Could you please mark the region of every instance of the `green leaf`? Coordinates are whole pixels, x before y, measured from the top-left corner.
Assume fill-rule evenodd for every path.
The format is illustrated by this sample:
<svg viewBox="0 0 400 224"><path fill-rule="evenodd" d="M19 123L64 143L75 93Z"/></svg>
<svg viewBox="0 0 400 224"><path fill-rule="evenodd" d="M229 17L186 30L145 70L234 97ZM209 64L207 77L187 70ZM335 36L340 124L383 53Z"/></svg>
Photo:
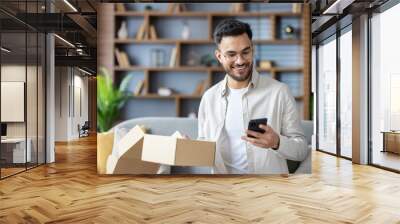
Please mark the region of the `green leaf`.
<svg viewBox="0 0 400 224"><path fill-rule="evenodd" d="M98 129L100 132L104 132L110 129L118 118L120 114L121 108L125 105L126 101L130 99L131 95L125 92L133 76L125 76L121 83L118 87L115 86L111 77L106 69L101 68L99 73L97 77L97 105Z"/></svg>

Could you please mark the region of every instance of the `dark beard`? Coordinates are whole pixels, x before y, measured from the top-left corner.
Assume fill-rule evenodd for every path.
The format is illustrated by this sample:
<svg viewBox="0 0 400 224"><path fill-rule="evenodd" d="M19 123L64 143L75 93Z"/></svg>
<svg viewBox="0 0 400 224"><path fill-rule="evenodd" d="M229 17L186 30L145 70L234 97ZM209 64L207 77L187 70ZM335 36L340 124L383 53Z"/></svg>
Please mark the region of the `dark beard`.
<svg viewBox="0 0 400 224"><path fill-rule="evenodd" d="M253 64L249 64L251 65L248 67L250 67L249 71L247 75L243 77L238 77L231 74L225 69L225 70L229 77L238 82L242 82L247 80L251 77L253 66Z"/></svg>

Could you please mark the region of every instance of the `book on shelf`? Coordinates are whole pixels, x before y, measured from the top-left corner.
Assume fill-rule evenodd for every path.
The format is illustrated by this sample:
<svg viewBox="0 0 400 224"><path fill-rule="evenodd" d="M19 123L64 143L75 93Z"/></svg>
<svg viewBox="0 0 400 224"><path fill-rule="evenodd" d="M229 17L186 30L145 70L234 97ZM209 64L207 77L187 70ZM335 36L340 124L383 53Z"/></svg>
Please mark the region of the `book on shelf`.
<svg viewBox="0 0 400 224"><path fill-rule="evenodd" d="M124 3L116 3L116 11L119 12L125 12L126 10Z"/></svg>
<svg viewBox="0 0 400 224"><path fill-rule="evenodd" d="M134 95L137 96L142 94L144 89L145 89L145 82L144 80L140 80L137 84L134 91Z"/></svg>
<svg viewBox="0 0 400 224"><path fill-rule="evenodd" d="M156 30L154 25L151 25L150 28L150 39L155 40L158 38Z"/></svg>
<svg viewBox="0 0 400 224"><path fill-rule="evenodd" d="M123 61L121 57L120 53L118 49L115 49L115 56L117 60L117 62L119 66L123 66Z"/></svg>
<svg viewBox="0 0 400 224"><path fill-rule="evenodd" d="M204 81L199 82L196 87L193 93L193 95L198 96L202 95L204 92L206 88L206 80L202 80Z"/></svg>
<svg viewBox="0 0 400 224"><path fill-rule="evenodd" d="M147 35L146 24L144 21L139 28L137 33L136 36L136 40L141 40L146 39Z"/></svg>
<svg viewBox="0 0 400 224"><path fill-rule="evenodd" d="M169 67L174 67L176 66L177 56L177 49L175 46L172 50L169 64Z"/></svg>
<svg viewBox="0 0 400 224"><path fill-rule="evenodd" d="M292 3L292 13L301 13L302 9L302 5L299 3Z"/></svg>
<svg viewBox="0 0 400 224"><path fill-rule="evenodd" d="M122 67L129 67L130 65L129 59L127 54L126 52L122 52L117 49L115 49L115 54L117 61L118 65Z"/></svg>
<svg viewBox="0 0 400 224"><path fill-rule="evenodd" d="M239 12L243 12L244 11L244 7L243 3L232 3L231 8L231 12L237 12L235 13Z"/></svg>
<svg viewBox="0 0 400 224"><path fill-rule="evenodd" d="M178 13L182 12L187 11L187 9L185 5L186 4L180 3L169 3L167 9L167 13Z"/></svg>
<svg viewBox="0 0 400 224"><path fill-rule="evenodd" d="M129 67L130 65L129 58L126 52L120 52L120 54L124 64L124 66Z"/></svg>

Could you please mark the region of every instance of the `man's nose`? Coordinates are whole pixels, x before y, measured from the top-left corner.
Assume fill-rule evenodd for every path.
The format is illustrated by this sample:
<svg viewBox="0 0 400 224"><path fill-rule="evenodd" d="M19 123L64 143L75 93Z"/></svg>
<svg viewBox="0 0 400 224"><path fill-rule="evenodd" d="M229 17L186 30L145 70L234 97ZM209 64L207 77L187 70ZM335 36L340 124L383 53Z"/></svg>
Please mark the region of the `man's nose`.
<svg viewBox="0 0 400 224"><path fill-rule="evenodd" d="M240 65L244 63L245 61L244 57L240 54L238 54L235 62L237 62L235 63Z"/></svg>

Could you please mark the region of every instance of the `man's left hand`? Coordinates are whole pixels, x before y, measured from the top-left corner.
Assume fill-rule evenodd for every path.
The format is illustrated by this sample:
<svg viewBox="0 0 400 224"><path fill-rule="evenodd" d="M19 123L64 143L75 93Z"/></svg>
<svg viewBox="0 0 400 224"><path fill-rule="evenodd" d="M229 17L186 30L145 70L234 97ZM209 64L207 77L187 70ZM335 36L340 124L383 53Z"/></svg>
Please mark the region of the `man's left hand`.
<svg viewBox="0 0 400 224"><path fill-rule="evenodd" d="M278 134L268 125L260 125L258 126L262 129L266 131L263 133L256 132L251 130L247 130L246 133L248 135L254 136L254 138L252 137L242 136L242 139L256 146L263 148L271 148L276 149L279 147L279 143L280 139Z"/></svg>

